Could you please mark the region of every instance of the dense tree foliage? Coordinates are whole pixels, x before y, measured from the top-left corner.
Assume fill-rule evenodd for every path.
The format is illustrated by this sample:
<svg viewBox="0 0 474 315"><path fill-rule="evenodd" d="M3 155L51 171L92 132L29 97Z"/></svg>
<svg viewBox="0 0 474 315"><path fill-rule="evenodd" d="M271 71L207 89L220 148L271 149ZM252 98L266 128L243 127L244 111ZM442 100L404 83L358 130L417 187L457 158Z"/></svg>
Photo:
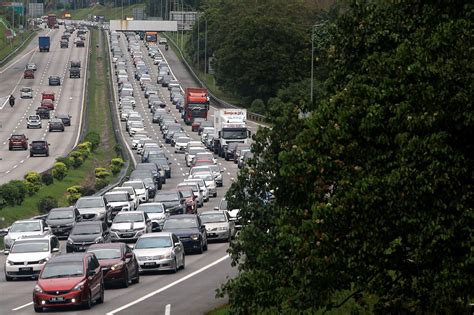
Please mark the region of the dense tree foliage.
<svg viewBox="0 0 474 315"><path fill-rule="evenodd" d="M331 41L316 52L328 76L318 92L318 99L309 118L300 118L300 107L310 108L304 98L300 102L286 90L280 92L280 98L268 101L270 129L262 130L255 135L255 159L228 192L229 202L240 209L245 228L231 248L234 263L239 265L240 275L223 286L223 292L229 295L232 311L241 314L312 313L319 309L331 309L351 298L362 305L365 296L376 296L376 313L419 313L458 314L467 313L467 305L474 291L473 226L473 120L473 5L468 1L442 1L430 2L418 0L389 2L353 0L328 23ZM265 198L273 190L274 200L270 202ZM237 49L233 55L245 53ZM241 67L247 62L244 54Z"/></svg>

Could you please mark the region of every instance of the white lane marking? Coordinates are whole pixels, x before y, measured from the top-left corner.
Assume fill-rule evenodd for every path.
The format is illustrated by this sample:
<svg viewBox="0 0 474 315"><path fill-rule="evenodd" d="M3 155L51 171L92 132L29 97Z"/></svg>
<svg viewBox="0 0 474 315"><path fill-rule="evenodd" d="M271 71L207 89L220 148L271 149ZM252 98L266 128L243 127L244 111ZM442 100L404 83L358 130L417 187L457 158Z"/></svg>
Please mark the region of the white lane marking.
<svg viewBox="0 0 474 315"><path fill-rule="evenodd" d="M165 307L165 315L170 315L171 311L171 305L169 304L168 303Z"/></svg>
<svg viewBox="0 0 474 315"><path fill-rule="evenodd" d="M23 305L16 308L12 309L12 311L16 311L26 307L33 304L33 302L29 302L29 303Z"/></svg>
<svg viewBox="0 0 474 315"><path fill-rule="evenodd" d="M188 275L169 284L142 297L134 301L124 305L118 308L107 313L105 314L108 315L112 315L123 310L128 308L145 300L172 287L198 274L231 257L228 255L226 255L215 261Z"/></svg>

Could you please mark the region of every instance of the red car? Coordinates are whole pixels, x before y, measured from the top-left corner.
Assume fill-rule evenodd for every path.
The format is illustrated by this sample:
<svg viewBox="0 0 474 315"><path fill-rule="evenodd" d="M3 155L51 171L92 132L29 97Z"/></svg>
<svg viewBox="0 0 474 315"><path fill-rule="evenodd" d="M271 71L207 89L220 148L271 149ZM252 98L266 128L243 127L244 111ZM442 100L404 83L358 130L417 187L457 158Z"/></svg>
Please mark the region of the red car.
<svg viewBox="0 0 474 315"><path fill-rule="evenodd" d="M50 110L54 110L54 104L52 100L50 99L43 99L41 102L41 103L40 107L44 107L49 109Z"/></svg>
<svg viewBox="0 0 474 315"><path fill-rule="evenodd" d="M28 138L23 134L12 134L10 138L9 139L9 149L10 151L14 149L19 148L25 150L29 149L28 148Z"/></svg>
<svg viewBox="0 0 474 315"><path fill-rule="evenodd" d="M191 187L182 186L177 188L182 194L185 199L185 206L186 208L185 213L188 214L196 214L197 212L197 199L193 192Z"/></svg>
<svg viewBox="0 0 474 315"><path fill-rule="evenodd" d="M24 73L24 79L34 79L34 71L32 70L25 70Z"/></svg>
<svg viewBox="0 0 474 315"><path fill-rule="evenodd" d="M55 101L55 93L51 91L43 91L42 94L42 100L49 99L53 101Z"/></svg>
<svg viewBox="0 0 474 315"><path fill-rule="evenodd" d="M124 288L128 287L130 283L138 283L140 275L139 272L139 264L132 250L124 243L102 243L91 245L86 252L91 252L95 254L102 268L105 284L118 283Z"/></svg>
<svg viewBox="0 0 474 315"><path fill-rule="evenodd" d="M74 306L84 306L87 310L91 308L93 302L104 303L104 284L102 272L99 261L93 253L75 253L56 256L49 260L43 267L33 291L33 302L35 312L41 312L46 308L50 308Z"/></svg>

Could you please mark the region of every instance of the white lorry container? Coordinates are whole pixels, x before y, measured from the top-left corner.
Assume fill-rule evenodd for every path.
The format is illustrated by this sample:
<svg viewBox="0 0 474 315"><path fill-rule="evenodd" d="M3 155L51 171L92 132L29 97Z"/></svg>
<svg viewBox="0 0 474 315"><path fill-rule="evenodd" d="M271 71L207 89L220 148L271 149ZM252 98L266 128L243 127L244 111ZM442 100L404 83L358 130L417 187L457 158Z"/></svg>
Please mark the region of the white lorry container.
<svg viewBox="0 0 474 315"><path fill-rule="evenodd" d="M230 143L243 143L248 144L251 133L247 128L246 123L246 119L247 113L246 109L228 109L219 109L214 115L214 126L215 130L214 139L214 153L218 154L220 157L224 157L225 150Z"/></svg>

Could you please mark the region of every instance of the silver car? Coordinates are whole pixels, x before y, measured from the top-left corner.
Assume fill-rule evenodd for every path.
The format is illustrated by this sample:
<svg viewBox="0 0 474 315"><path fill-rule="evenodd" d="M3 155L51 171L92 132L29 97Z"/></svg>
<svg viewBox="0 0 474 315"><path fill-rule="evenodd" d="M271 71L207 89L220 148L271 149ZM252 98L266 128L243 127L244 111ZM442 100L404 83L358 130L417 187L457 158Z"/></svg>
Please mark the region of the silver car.
<svg viewBox="0 0 474 315"><path fill-rule="evenodd" d="M223 240L229 242L235 235L235 225L234 220L227 211L217 211L205 211L200 213L200 217L202 222L206 227L207 234L208 240Z"/></svg>
<svg viewBox="0 0 474 315"><path fill-rule="evenodd" d="M114 219L110 228L111 234L110 232L112 242L121 241L123 242L128 241L135 241L144 234L151 232L152 228L151 220L149 218L147 214L141 211L122 211L117 214Z"/></svg>
<svg viewBox="0 0 474 315"><path fill-rule="evenodd" d="M29 115L27 119L26 118L27 124L27 129L34 128L42 128L42 124L41 119L39 115Z"/></svg>
<svg viewBox="0 0 474 315"><path fill-rule="evenodd" d="M163 203L152 202L150 203L140 204L137 209L137 211L142 211L147 214L151 221L152 225L152 231L161 231L162 228L165 220L169 217L169 213L165 211L165 207L164 207Z"/></svg>
<svg viewBox="0 0 474 315"><path fill-rule="evenodd" d="M106 220L107 215L107 211L106 203L103 197L99 196L92 196L88 197L80 197L76 202L75 207L80 213L83 220L102 220L102 221Z"/></svg>
<svg viewBox="0 0 474 315"><path fill-rule="evenodd" d="M170 232L158 232L144 235L139 238L133 250L138 261L140 272L153 271L163 271L168 270L176 273L179 268L185 268L185 256L183 244L175 234Z"/></svg>
<svg viewBox="0 0 474 315"><path fill-rule="evenodd" d="M4 238L4 250L9 251L15 240L22 237L29 236L39 236L48 235L52 234L50 229L43 220L37 219L33 219L31 220L20 220L13 223L8 230L8 234Z"/></svg>
<svg viewBox="0 0 474 315"><path fill-rule="evenodd" d="M29 87L22 87L20 91L20 98L33 98L33 89Z"/></svg>

